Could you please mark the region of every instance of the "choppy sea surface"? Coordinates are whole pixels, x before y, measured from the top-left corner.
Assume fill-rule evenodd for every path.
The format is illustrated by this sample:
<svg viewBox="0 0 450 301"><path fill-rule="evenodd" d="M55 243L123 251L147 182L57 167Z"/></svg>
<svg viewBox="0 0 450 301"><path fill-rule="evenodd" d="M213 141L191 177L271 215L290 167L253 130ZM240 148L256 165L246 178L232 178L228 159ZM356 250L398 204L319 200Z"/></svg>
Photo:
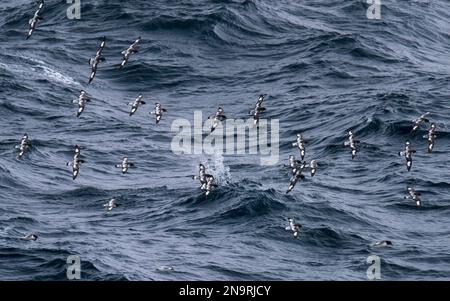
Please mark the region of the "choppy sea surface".
<svg viewBox="0 0 450 301"><path fill-rule="evenodd" d="M81 0L81 20L68 20L66 2L46 0L42 20L30 40L25 40L29 22L38 5L30 0L1 1L0 8L0 280L65 280L68 255L80 255L83 280L365 280L369 254L380 256L382 280L450 280L450 137L448 125L450 118L450 3L446 0L422 1L382 1L381 20L368 20L366 1L330 0L292 1L249 0L245 1L205 0L155 1ZM235 155L175 155L171 149L171 123L178 118L192 120L194 109L212 115L220 104L228 117L246 116L260 93L267 93L265 119L280 119L280 163L262 167L255 156ZM308 140L306 159L320 162L317 174L298 183L290 194L285 194L291 174L284 166L290 154L299 155L291 144L299 132ZM422 125L416 134L411 134L412 120L429 110L431 119L439 125L434 153L428 155L425 136L429 124ZM207 198L191 178L201 161L217 179L220 185ZM87 60L95 54L103 35L108 40L93 84L87 85L90 69ZM85 162L75 182L66 164L73 156L74 144L80 144ZM123 70L118 70L122 52L139 36L143 37L140 51L132 56ZM80 118L75 118L76 106L72 102L83 88L93 96ZM408 139L417 151L409 174L399 153ZM343 144L350 129L362 143L355 161ZM30 136L31 149L18 161L16 146L25 132ZM129 118L127 104L141 92L147 103ZM406 186L413 186L422 193L422 207L404 198ZM124 176L115 166L125 154L138 166ZM158 127L149 113L158 101L168 110ZM290 216L303 226L297 240L285 228ZM115 197L121 206L107 212L102 204ZM391 239L393 246L386 248L371 248L372 242ZM31 233L38 234L38 241L26 241L18 238Z"/></svg>

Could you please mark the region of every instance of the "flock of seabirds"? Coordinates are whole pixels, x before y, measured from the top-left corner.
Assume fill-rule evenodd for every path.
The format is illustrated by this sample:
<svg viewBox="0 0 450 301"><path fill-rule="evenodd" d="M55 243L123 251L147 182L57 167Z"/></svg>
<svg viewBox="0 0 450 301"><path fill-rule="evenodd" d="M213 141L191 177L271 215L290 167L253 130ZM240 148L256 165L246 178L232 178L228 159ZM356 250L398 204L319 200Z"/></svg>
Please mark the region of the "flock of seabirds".
<svg viewBox="0 0 450 301"><path fill-rule="evenodd" d="M298 181L305 178L303 172L308 168L312 178L317 173L318 164L316 160L308 162L304 160L306 152L306 144L307 142L301 134L297 134L296 140L291 146L298 148L301 160L297 160L294 155L289 155L289 164L285 166L290 168L292 174L286 194L294 188ZM203 164L199 164L198 175L192 176L192 178L200 181L200 189L205 191L205 195L208 196L214 188L218 186L216 181L213 175L207 173L206 168ZM104 37L94 57L88 60L91 70L88 85L93 81L96 75L99 64L105 61L105 57L101 56L106 44L106 38ZM81 164L85 162L81 157L81 150L80 146L76 145L73 160L66 164L72 167L72 177L74 181L79 174ZM41 0L37 10L34 15L29 21L30 28L27 35L26 39L30 38L36 29L39 22L43 20L42 13L44 4L44 0ZM133 53L137 53L142 40L140 36L127 49L122 52L122 61L118 68L123 69ZM258 125L261 114L267 110L263 105L266 94L259 96L254 109L248 112L253 116L254 126ZM410 142L407 141L404 150L397 153L405 159L406 167L408 172L412 169L413 155L417 152L412 147ZM75 116L80 117L84 111L87 103L91 101L90 97L86 91L82 90L78 98L72 101L79 106ZM359 142L352 131L348 131L348 139L344 142L344 146L350 148L352 159L356 158ZM428 153L432 152L435 144L436 136L436 123L431 123L427 135L423 136L428 142ZM220 123L226 119L223 108L219 107L216 113L207 118L213 120L211 128L212 133ZM18 158L21 159L31 146L28 135L24 134L19 145L15 146L19 150ZM408 187L405 199L411 199L417 206L421 206L421 193L417 191L412 187ZM141 93L134 101L129 103L130 109L129 116L134 115L140 106L146 104ZM294 237L298 237L302 226L296 222L293 218L288 218L288 225L285 229L292 232ZM412 133L416 132L422 124L431 121L427 118L430 112L427 112L413 121ZM128 157L123 157L122 162L115 166L121 169L122 173L127 173L129 169L135 167L134 163L129 161ZM161 121L163 114L167 110L162 107L160 103L156 103L154 111L149 114L155 115L157 125ZM109 212L118 206L117 200L113 198L103 205ZM375 243L371 246L387 246L392 245L392 241L384 240ZM27 240L37 240L37 234L30 234L21 238Z"/></svg>

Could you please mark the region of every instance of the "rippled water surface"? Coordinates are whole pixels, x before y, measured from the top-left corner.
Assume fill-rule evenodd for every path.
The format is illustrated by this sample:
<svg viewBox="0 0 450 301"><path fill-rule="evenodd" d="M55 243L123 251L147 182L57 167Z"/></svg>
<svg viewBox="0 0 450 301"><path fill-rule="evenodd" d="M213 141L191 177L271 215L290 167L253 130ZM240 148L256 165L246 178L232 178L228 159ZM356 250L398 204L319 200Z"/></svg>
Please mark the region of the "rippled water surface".
<svg viewBox="0 0 450 301"><path fill-rule="evenodd" d="M69 255L80 255L83 279L138 280L295 280L302 279L366 280L367 257L373 253L381 257L382 279L450 279L450 181L449 177L450 51L450 3L445 0L423 1L383 1L381 20L367 20L365 1L332 0L290 1L249 0L245 1L206 0L158 1L81 0L81 20L68 20L65 1L46 1L42 22L29 40L25 40L28 22L37 8L33 1L17 0L0 3L0 265L0 279L66 279L66 260ZM175 155L169 146L175 133L169 130L175 118L193 119L193 110L201 110L206 117L222 105L228 117L246 117L260 93L267 93L265 118L280 120L280 163L262 167L253 156L211 155ZM320 167L314 179L308 176L286 195L290 174L284 166L289 155L299 153L291 144L299 132L308 140L306 160L317 159ZM439 129L434 153L426 153L427 123L414 135L410 134L412 120L428 110ZM202 161L219 181L219 187L207 198L191 178ZM94 83L87 85L90 69L87 60L95 54L103 35L107 40L104 63L100 63ZM72 159L74 144L82 145L83 164L78 178L74 182L66 162ZM123 70L118 70L121 54L140 35L143 39L140 52L132 56ZM409 138L417 152L409 174L398 154ZM85 88L93 99L79 119L75 117L76 107L71 101ZM357 158L352 160L348 149L342 145L351 129L361 142ZM15 147L25 132L30 136L31 150L19 161ZM417 208L413 201L403 199L408 184L422 192L423 207ZM156 100L169 110L157 127L149 114ZM115 166L125 154L138 166L123 176ZM141 92L147 102L130 118L127 104ZM290 216L303 226L298 240L284 229ZM121 205L108 213L101 205L114 196ZM385 239L393 241L393 247L372 249L369 244ZM31 232L39 235L38 241L25 241L18 238ZM175 271L160 271L161 266L172 266Z"/></svg>

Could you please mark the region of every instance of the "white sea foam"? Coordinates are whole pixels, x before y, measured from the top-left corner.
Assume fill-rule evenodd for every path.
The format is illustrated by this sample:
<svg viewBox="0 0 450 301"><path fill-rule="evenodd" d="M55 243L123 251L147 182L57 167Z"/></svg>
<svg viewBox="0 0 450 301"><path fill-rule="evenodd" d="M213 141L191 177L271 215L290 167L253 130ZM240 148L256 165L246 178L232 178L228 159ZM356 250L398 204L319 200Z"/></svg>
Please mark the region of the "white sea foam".
<svg viewBox="0 0 450 301"><path fill-rule="evenodd" d="M40 60L32 58L27 58L31 61L37 63L37 66L33 67L39 70L40 68L43 72L44 77L57 82L63 83L67 85L75 85L80 86L80 84L73 79L73 78L47 66L46 63Z"/></svg>
<svg viewBox="0 0 450 301"><path fill-rule="evenodd" d="M222 154L218 152L216 152L213 157L203 161L202 163L205 165L207 172L208 173L212 174L215 178L218 184L225 184L230 182L231 180L231 174L229 166L225 165L224 158Z"/></svg>
<svg viewBox="0 0 450 301"><path fill-rule="evenodd" d="M58 82L70 86L78 86L78 87L82 86L71 77L49 66L44 62L40 60L31 57L21 56L22 59L21 64L6 64L0 61L0 68L13 72L17 76L23 79L29 80L32 79L47 79L54 82Z"/></svg>

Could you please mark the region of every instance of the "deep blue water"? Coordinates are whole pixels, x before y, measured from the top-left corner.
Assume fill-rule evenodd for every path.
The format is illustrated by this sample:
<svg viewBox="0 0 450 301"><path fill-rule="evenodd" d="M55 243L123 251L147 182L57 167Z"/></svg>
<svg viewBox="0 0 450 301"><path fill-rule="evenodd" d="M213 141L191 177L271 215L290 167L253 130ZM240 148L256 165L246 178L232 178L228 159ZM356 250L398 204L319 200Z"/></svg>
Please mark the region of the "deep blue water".
<svg viewBox="0 0 450 301"><path fill-rule="evenodd" d="M29 40L25 40L28 24L37 6L31 0L14 0L0 3L0 280L66 280L66 257L80 255L83 279L176 280L366 280L367 256L380 255L382 280L450 279L450 133L447 124L450 119L450 2L446 0L420 1L383 1L381 20L367 20L365 1L331 0L292 1L249 0L245 1L206 0L156 1L81 0L81 20L68 20L65 1L46 1L42 22ZM229 117L247 115L260 93L267 93L265 118L280 120L280 163L274 166L260 166L253 156L214 155L175 155L169 147L174 135L169 129L175 118L193 119L193 110L201 110L206 117L222 105ZM290 175L284 166L289 155L299 153L291 144L299 132L307 138L307 160L318 159L318 175L301 180L290 194L285 195ZM412 120L428 110L439 129L434 153L426 153L427 123L411 136ZM204 162L220 183L218 188L207 198L189 176L196 173L199 162ZM87 62L95 53L103 36L107 38L106 61L100 64L92 85L87 85L90 68ZM72 159L74 144L80 144L85 161L75 182L66 163ZM417 150L411 172L407 172L399 153L408 138ZM123 70L118 70L122 52L140 35L143 39L140 52L132 56ZM76 106L72 102L83 88L94 97L78 120L75 116ZM361 141L358 157L353 161L348 149L342 145L351 129ZM148 113L158 100L169 110L158 127ZM422 192L423 207L417 208L413 201L402 198L409 184ZM127 154L138 166L124 176L114 166ZM24 133L29 133L31 148L20 161L15 148ZM142 92L147 103L129 118L127 104ZM284 229L290 216L303 226L298 240ZM122 205L107 213L102 205L113 196ZM393 247L373 249L369 245L384 238L393 241ZM38 241L25 241L18 238L31 232L39 235ZM158 271L161 266L173 266L173 272Z"/></svg>

